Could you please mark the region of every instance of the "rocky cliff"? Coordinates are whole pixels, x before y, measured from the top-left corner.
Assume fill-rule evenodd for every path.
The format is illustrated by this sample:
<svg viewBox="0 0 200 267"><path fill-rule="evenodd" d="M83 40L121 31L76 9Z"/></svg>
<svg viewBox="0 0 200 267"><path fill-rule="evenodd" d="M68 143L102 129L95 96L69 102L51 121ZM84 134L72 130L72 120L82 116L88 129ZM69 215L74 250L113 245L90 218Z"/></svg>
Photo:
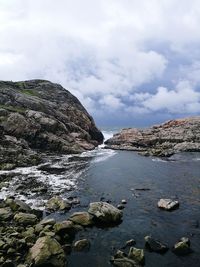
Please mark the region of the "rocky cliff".
<svg viewBox="0 0 200 267"><path fill-rule="evenodd" d="M0 169L11 168L15 166L23 166L35 164L41 161L40 152L66 153L79 153L87 150L94 149L97 145L103 141L103 135L97 128L92 118L81 104L78 99L60 85L43 80L31 80L23 82L8 82L0 81Z"/></svg>
<svg viewBox="0 0 200 267"><path fill-rule="evenodd" d="M200 116L196 116L198 117L193 117L168 121L160 125L156 125L150 128L146 129L138 129L134 128L124 129L119 133L115 134L112 138L106 141L106 148L110 148L118 150L130 150L137 151L144 155L160 156L161 157L168 157L176 153L181 152L191 151L198 152L200 151Z"/></svg>

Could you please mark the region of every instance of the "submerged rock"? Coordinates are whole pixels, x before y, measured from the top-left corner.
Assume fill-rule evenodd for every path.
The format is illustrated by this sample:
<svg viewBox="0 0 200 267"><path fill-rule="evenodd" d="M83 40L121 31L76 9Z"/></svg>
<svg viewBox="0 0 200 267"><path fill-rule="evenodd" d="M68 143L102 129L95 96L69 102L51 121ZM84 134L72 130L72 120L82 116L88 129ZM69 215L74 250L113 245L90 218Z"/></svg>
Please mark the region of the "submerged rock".
<svg viewBox="0 0 200 267"><path fill-rule="evenodd" d="M174 246L172 250L175 254L180 255L186 255L192 252L191 248L190 247L190 242L189 238L185 237L182 237Z"/></svg>
<svg viewBox="0 0 200 267"><path fill-rule="evenodd" d="M64 267L66 263L66 257L64 251L59 243L54 239L50 237L46 236L38 239L34 245L30 250L28 256L28 262L33 264L34 267L46 266L59 267Z"/></svg>
<svg viewBox="0 0 200 267"><path fill-rule="evenodd" d="M160 199L158 203L158 207L165 210L170 211L178 208L179 206L179 202L174 200L168 199Z"/></svg>
<svg viewBox="0 0 200 267"><path fill-rule="evenodd" d="M118 223L121 221L123 214L121 211L112 205L106 202L93 202L95 203L90 203L90 206L88 212L92 215L93 215L95 220L100 223L109 224L113 224Z"/></svg>
<svg viewBox="0 0 200 267"><path fill-rule="evenodd" d="M167 245L164 244L159 241L154 239L151 236L147 236L143 239L145 239L145 244L146 248L147 248L151 251L161 253L165 253L168 249Z"/></svg>
<svg viewBox="0 0 200 267"><path fill-rule="evenodd" d="M103 135L97 128L92 118L81 104L78 99L60 85L43 80L32 80L21 82L12 82L0 81L0 169L12 169L18 166L26 166L35 165L43 160L40 152L64 153L78 153L95 148L99 144L103 142Z"/></svg>
<svg viewBox="0 0 200 267"><path fill-rule="evenodd" d="M107 148L122 150L129 150L136 151L146 156L168 157L174 154L174 153L191 151L196 152L200 152L200 115L199 116L187 118L168 121L162 124L153 126L150 128L144 129L140 129L132 128L124 129L119 133L116 134L105 142Z"/></svg>
<svg viewBox="0 0 200 267"><path fill-rule="evenodd" d="M89 250L90 246L90 241L86 239L82 239L77 241L76 241L73 246L74 250L78 251Z"/></svg>

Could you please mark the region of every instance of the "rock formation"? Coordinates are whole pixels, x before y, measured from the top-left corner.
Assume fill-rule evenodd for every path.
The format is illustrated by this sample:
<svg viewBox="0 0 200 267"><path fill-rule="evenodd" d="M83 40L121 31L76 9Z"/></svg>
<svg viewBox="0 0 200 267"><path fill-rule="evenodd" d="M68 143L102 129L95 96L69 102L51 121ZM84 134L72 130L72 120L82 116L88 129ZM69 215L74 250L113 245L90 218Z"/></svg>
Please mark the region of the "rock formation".
<svg viewBox="0 0 200 267"><path fill-rule="evenodd" d="M193 117L168 121L160 125L156 125L146 129L138 129L134 128L124 129L119 133L115 134L112 138L106 141L106 148L109 148L119 150L130 150L137 151L144 155L149 156L153 156L168 157L176 153L189 151L192 152L200 152L200 116L195 116L197 117Z"/></svg>
<svg viewBox="0 0 200 267"><path fill-rule="evenodd" d="M103 135L97 128L92 118L81 104L78 99L60 85L43 80L31 80L23 82L8 82L0 81L0 169L9 169L15 166L24 166L36 164L40 161L40 152L49 152L66 154L69 153L79 153L93 148L103 141Z"/></svg>

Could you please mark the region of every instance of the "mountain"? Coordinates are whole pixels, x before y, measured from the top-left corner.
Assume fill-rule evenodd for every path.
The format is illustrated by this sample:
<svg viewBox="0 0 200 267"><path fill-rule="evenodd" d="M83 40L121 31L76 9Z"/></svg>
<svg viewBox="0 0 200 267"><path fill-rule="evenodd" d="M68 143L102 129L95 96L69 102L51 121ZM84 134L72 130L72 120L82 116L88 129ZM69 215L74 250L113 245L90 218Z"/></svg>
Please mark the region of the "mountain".
<svg viewBox="0 0 200 267"><path fill-rule="evenodd" d="M103 135L96 126L93 119L75 96L74 96L60 85L43 80L29 80L31 81L16 82L0 81L0 169L9 169L18 166L25 166L39 163L42 158L41 153L63 153L61 154L78 153L93 149L99 144L103 142Z"/></svg>
<svg viewBox="0 0 200 267"><path fill-rule="evenodd" d="M113 137L106 141L106 148L109 148L119 150L130 150L137 151L142 154L147 156L151 156L168 157L176 153L181 152L185 152L189 151L194 152L200 152L200 116L195 116L197 117L183 118L184 119L171 120L159 125L156 125L146 129L140 129L134 128L124 129L119 133L115 134Z"/></svg>

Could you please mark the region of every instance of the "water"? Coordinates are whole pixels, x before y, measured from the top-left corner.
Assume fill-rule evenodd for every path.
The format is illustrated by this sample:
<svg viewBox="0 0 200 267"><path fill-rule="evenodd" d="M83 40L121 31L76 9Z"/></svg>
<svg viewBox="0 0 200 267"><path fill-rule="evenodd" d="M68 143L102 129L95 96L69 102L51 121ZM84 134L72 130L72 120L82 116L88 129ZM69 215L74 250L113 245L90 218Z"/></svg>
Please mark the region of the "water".
<svg viewBox="0 0 200 267"><path fill-rule="evenodd" d="M144 248L144 236L151 235L172 247L174 243L178 241L180 237L185 236L189 237L191 241L191 246L194 252L186 257L179 257L175 255L169 250L165 255L161 255L145 251L146 262L145 266L152 267L182 267L187 266L200 267L200 228L197 227L200 220L200 153L187 153L175 155L169 160L141 156L133 152L105 150L102 146L93 151L84 153L79 157L73 155L47 159L51 168L38 168L34 167L30 168L23 168L15 170L15 176L11 178L10 185L2 190L0 196L7 194L12 194L17 195L33 205L42 207L43 202L51 196L55 194L59 194L64 197L73 196L78 196L81 202L81 206L72 209L69 214L79 210L87 210L89 202L102 200L109 201L114 205L119 204L122 199L127 199L127 205L123 212L123 221L119 226L112 228L101 229L94 227L80 232L75 239L88 238L91 242L91 247L89 252L72 252L68 259L70 267L106 267L111 266L109 260L116 250L121 248L127 240L134 238L136 241L136 247L140 248ZM180 202L180 208L172 212L168 212L162 211L157 208L157 203L160 198L177 198ZM35 185L34 180L37 180L38 186L46 186L49 190L45 193L33 193L31 188ZM16 188L23 180L32 182L25 184L29 188L27 195ZM66 219L66 215L55 214L54 216L59 220ZM150 190L142 191L135 189L145 188ZM107 131L108 137L112 133ZM5 171L0 173L5 176Z"/></svg>

